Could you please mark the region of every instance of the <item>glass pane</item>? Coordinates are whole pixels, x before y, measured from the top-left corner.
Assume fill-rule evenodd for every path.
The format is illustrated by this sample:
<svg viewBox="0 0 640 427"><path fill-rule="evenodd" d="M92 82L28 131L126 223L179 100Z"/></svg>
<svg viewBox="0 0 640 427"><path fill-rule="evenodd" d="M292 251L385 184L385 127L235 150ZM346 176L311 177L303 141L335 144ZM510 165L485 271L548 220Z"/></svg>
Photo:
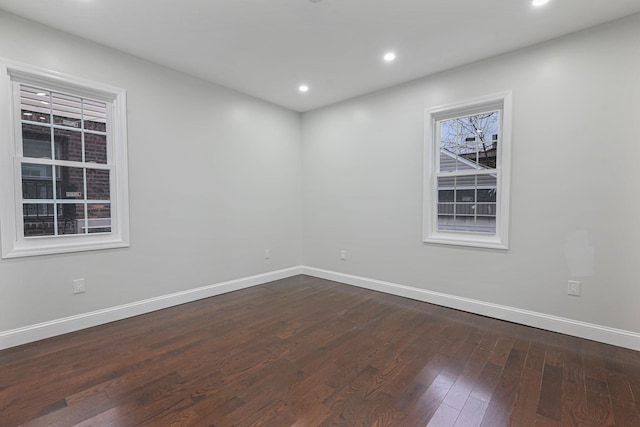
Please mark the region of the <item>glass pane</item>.
<svg viewBox="0 0 640 427"><path fill-rule="evenodd" d="M454 224L455 222L455 218L453 214L453 206L451 206L451 212L445 212L442 214L439 213L438 216L437 229L440 231L451 231L455 230Z"/></svg>
<svg viewBox="0 0 640 427"><path fill-rule="evenodd" d="M441 215L453 215L454 211L454 206L456 206L452 203L439 203L438 206L438 214Z"/></svg>
<svg viewBox="0 0 640 427"><path fill-rule="evenodd" d="M456 152L461 142L462 135L458 120L454 119L447 120L442 120L440 123L440 149L446 149L452 152Z"/></svg>
<svg viewBox="0 0 640 427"><path fill-rule="evenodd" d="M438 193L438 202L442 203L443 202L453 202L455 193L454 190L439 190Z"/></svg>
<svg viewBox="0 0 640 427"><path fill-rule="evenodd" d="M55 93L52 94L53 116L54 124L74 128L81 128L81 98Z"/></svg>
<svg viewBox="0 0 640 427"><path fill-rule="evenodd" d="M94 163L105 164L107 163L107 139L106 135L99 135L95 134L85 133L85 161Z"/></svg>
<svg viewBox="0 0 640 427"><path fill-rule="evenodd" d="M84 129L95 131L106 132L106 104L102 102L84 99L83 103L84 113Z"/></svg>
<svg viewBox="0 0 640 427"><path fill-rule="evenodd" d="M494 234L496 233L496 218L491 216L478 216L475 220L473 225L470 229L470 231L481 233Z"/></svg>
<svg viewBox="0 0 640 427"><path fill-rule="evenodd" d="M477 177L475 174L470 176L459 176L455 177L456 193L456 201L461 202L474 202L475 200L476 183Z"/></svg>
<svg viewBox="0 0 640 427"><path fill-rule="evenodd" d="M22 166L22 183L23 199L27 200L32 199L48 199L53 200L53 189L52 166L35 164L23 163Z"/></svg>
<svg viewBox="0 0 640 427"><path fill-rule="evenodd" d="M82 162L82 134L80 131L76 131L64 129L54 129L55 155L57 160L64 160Z"/></svg>
<svg viewBox="0 0 640 427"><path fill-rule="evenodd" d="M58 167L59 175L57 178L58 198L61 199L84 199L84 177L82 168L68 167Z"/></svg>
<svg viewBox="0 0 640 427"><path fill-rule="evenodd" d="M51 159L51 128L24 123L22 125L23 155L25 157Z"/></svg>
<svg viewBox="0 0 640 427"><path fill-rule="evenodd" d="M24 237L45 236L49 236L54 235L55 231L54 224L54 204L23 204Z"/></svg>
<svg viewBox="0 0 640 427"><path fill-rule="evenodd" d="M477 179L478 179L478 202L496 202L497 190L497 179L496 175L479 175Z"/></svg>
<svg viewBox="0 0 640 427"><path fill-rule="evenodd" d="M471 156L468 154L463 154L462 149L456 160L456 164L457 171L463 171L474 170L478 168L477 163L469 158Z"/></svg>
<svg viewBox="0 0 640 427"><path fill-rule="evenodd" d="M106 201L110 200L110 171L106 170L91 169L87 169L87 200L102 200Z"/></svg>
<svg viewBox="0 0 640 427"><path fill-rule="evenodd" d="M453 172L457 170L457 160L458 162L457 153L457 149L454 147L452 150L444 148L441 148L440 153L440 161L439 172Z"/></svg>
<svg viewBox="0 0 640 427"><path fill-rule="evenodd" d="M442 202L449 202L454 200L455 181L455 177L438 177L438 200Z"/></svg>
<svg viewBox="0 0 640 427"><path fill-rule="evenodd" d="M459 202L470 203L474 203L476 198L476 193L475 189L460 189L456 191L456 201Z"/></svg>
<svg viewBox="0 0 640 427"><path fill-rule="evenodd" d="M111 204L88 204L88 225L89 223L88 232L91 233L98 233L111 232Z"/></svg>
<svg viewBox="0 0 640 427"><path fill-rule="evenodd" d="M440 160L441 164L440 171L443 172L457 170L468 170L492 168L496 168L496 163L499 132L499 111L485 112L457 118L440 121Z"/></svg>
<svg viewBox="0 0 640 427"><path fill-rule="evenodd" d="M494 203L481 203L477 204L477 209L476 214L479 216L491 216L495 217L496 215L496 204Z"/></svg>
<svg viewBox="0 0 640 427"><path fill-rule="evenodd" d="M438 217L437 226L438 230L451 230L450 227L454 219L454 212L455 204L453 203L455 199L455 177L439 177L438 179Z"/></svg>
<svg viewBox="0 0 640 427"><path fill-rule="evenodd" d="M478 144L477 151L477 162L480 166L480 168L484 168L495 169L497 164L497 148L491 148L494 147L493 142L483 142Z"/></svg>
<svg viewBox="0 0 640 427"><path fill-rule="evenodd" d="M50 92L45 90L34 88L27 86L21 85L21 107L22 119L43 123L50 123Z"/></svg>
<svg viewBox="0 0 640 427"><path fill-rule="evenodd" d="M463 156L466 152L464 149L464 134L458 119L445 120L440 122L440 171L443 172L470 169Z"/></svg>
<svg viewBox="0 0 640 427"><path fill-rule="evenodd" d="M58 235L80 234L84 234L85 220L85 210L83 204L59 204L58 227Z"/></svg>
<svg viewBox="0 0 640 427"><path fill-rule="evenodd" d="M440 122L440 172L451 172L456 171L456 165L458 149L458 136L454 127L452 127L453 122L449 119L444 121Z"/></svg>
<svg viewBox="0 0 640 427"><path fill-rule="evenodd" d="M438 219L437 226L438 230L485 233L496 234L496 200L497 180L495 175L472 175L470 176L444 177L438 178Z"/></svg>
<svg viewBox="0 0 640 427"><path fill-rule="evenodd" d="M467 216L474 217L475 215L475 204L471 203L456 203L455 208L455 212L456 216L460 217L461 216Z"/></svg>

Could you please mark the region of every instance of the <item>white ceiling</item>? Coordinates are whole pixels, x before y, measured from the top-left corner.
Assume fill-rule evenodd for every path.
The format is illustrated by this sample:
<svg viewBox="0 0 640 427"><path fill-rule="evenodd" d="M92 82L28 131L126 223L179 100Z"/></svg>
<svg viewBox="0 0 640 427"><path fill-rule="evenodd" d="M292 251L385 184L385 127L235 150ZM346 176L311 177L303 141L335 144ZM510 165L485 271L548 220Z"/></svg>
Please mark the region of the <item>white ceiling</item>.
<svg viewBox="0 0 640 427"><path fill-rule="evenodd" d="M321 0L167 0L0 0L1 9L85 38L298 111L306 111L342 100L547 40L628 15L640 12L640 0L554 0L540 8L533 7L530 0ZM397 52L397 59L393 64L384 63L381 55L390 50ZM310 92L301 95L296 88L303 82L309 85Z"/></svg>

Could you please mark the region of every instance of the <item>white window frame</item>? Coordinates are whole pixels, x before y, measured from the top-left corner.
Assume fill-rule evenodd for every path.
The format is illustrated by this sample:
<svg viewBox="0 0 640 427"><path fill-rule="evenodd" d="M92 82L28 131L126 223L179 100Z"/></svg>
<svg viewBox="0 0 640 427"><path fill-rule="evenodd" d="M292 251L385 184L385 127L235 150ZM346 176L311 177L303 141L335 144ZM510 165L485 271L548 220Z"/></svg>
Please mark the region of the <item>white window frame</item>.
<svg viewBox="0 0 640 427"><path fill-rule="evenodd" d="M508 250L510 190L510 176L512 125L512 95L511 90L499 93L450 104L425 110L424 177L423 224L423 242L441 244ZM437 224L438 218L438 183L440 155L440 142L437 137L437 125L439 121L493 110L500 110L500 135L496 161L497 178L496 219L496 234L475 232L453 231L438 230Z"/></svg>
<svg viewBox="0 0 640 427"><path fill-rule="evenodd" d="M125 247L129 246L128 165L127 155L126 92L122 89L27 65L0 58L0 235L2 250L2 258L11 258ZM22 181L21 170L21 115L16 109L16 102L20 102L19 84L24 84L101 101L107 103L107 117L111 118L107 124L107 143L108 157L107 164L102 166L110 170L111 231L106 233L48 236L24 237Z"/></svg>

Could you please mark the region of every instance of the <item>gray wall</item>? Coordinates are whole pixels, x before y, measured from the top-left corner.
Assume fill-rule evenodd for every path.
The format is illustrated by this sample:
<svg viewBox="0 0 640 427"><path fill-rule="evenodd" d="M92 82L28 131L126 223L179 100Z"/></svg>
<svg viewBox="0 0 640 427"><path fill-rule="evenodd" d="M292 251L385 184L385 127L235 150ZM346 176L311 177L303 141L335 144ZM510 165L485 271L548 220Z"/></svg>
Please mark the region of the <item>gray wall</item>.
<svg viewBox="0 0 640 427"><path fill-rule="evenodd" d="M640 14L604 26L332 106L303 115L303 264L316 267L637 332L640 328L639 244L640 240L640 179L638 129L640 112ZM514 105L510 250L506 251L474 249L421 243L424 109L512 89ZM582 280L582 297L567 297L568 279ZM340 249L348 250L347 261L339 260Z"/></svg>
<svg viewBox="0 0 640 427"><path fill-rule="evenodd" d="M638 272L640 229L634 220L640 216L640 172L637 122L640 117L640 15L514 53L444 73L302 115L275 106L0 12L0 56L125 88L128 94L131 248L125 249L7 260L0 260L0 331L302 264L632 331L640 332ZM421 244L424 109L509 89L514 91L514 117L510 250L500 251ZM567 279L583 281L583 296L577 299L566 295ZM86 277L88 292L73 297L71 279ZM340 249L348 250L347 261L339 261ZM269 248L273 259L263 260L263 250Z"/></svg>
<svg viewBox="0 0 640 427"><path fill-rule="evenodd" d="M128 126L131 248L19 259L0 260L0 331L6 330L229 280L300 265L301 179L299 114L199 80L87 41L54 31L0 11L0 56L84 78L125 88L128 96ZM86 278L88 293L72 296L72 278ZM266 248L271 249L271 260L262 259Z"/></svg>

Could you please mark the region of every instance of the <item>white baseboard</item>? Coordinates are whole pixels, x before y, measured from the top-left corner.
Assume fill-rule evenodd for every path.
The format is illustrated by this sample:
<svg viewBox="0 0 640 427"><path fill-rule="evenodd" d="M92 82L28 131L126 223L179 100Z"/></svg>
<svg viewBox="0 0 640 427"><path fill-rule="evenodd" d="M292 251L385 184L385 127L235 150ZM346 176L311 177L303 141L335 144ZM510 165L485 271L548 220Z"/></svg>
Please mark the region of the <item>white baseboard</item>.
<svg viewBox="0 0 640 427"><path fill-rule="evenodd" d="M547 330L601 342L640 351L640 334L633 332L506 306L456 296L378 280L305 266L299 266L215 284L100 310L6 331L0 332L0 350L71 332L119 320L225 293L250 287L301 274L334 281L469 312Z"/></svg>
<svg viewBox="0 0 640 427"><path fill-rule="evenodd" d="M161 296L118 306L28 326L7 331L0 332L0 350L47 338L127 318L217 295L258 285L297 275L302 273L302 267L290 268L224 282Z"/></svg>
<svg viewBox="0 0 640 427"><path fill-rule="evenodd" d="M310 267L302 266L302 273L308 275L364 288L413 299L464 311L534 327L636 350L640 350L640 334L633 332L536 312L490 303L388 282Z"/></svg>

